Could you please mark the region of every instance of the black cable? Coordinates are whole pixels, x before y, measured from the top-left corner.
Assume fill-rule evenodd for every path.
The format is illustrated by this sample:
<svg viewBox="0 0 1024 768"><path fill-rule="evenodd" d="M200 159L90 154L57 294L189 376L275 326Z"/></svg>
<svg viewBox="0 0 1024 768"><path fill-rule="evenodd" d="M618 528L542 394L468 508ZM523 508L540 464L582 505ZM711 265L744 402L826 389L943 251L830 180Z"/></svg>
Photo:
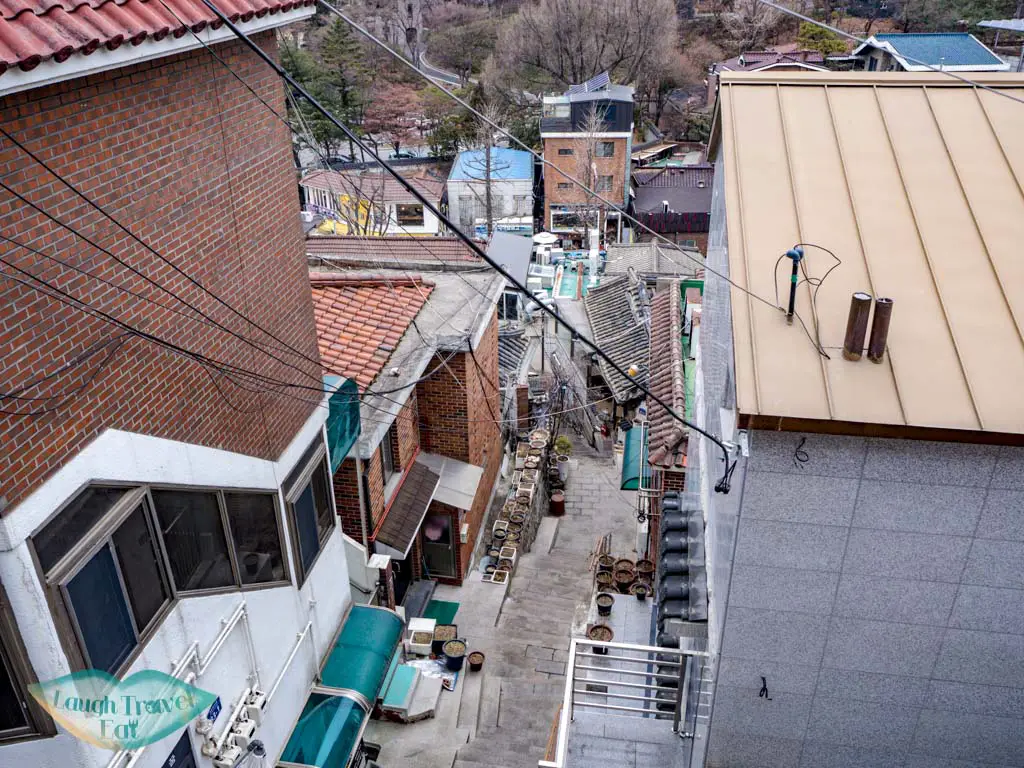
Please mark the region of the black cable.
<svg viewBox="0 0 1024 768"><path fill-rule="evenodd" d="M0 400L11 399L22 401L38 401L60 399L64 395L56 395L37 397L22 396L21 393L36 387L44 382L56 377L65 372L84 363L93 356L128 334L123 334L115 339L108 339L91 347L78 355L70 361L51 373L37 378L8 392L0 392Z"/></svg>
<svg viewBox="0 0 1024 768"><path fill-rule="evenodd" d="M526 296L532 296L527 288L515 277L492 259L470 238L463 233L432 203L406 179L389 165L350 129L327 110L315 98L245 34L210 0L203 0L204 4L218 16L225 26L281 78L290 85L308 102L362 151L368 154L422 205L454 231L473 252L506 278L509 283ZM727 493L730 461L728 448L721 440L705 430L683 418L662 400L644 386L637 385L640 390L676 420L708 438L721 449L727 469L714 489L719 492ZM556 323L560 323L628 380L633 378L595 343L578 332L574 327L541 302L540 309L555 318Z"/></svg>
<svg viewBox="0 0 1024 768"><path fill-rule="evenodd" d="M803 470L806 463L809 462L809 454L803 448L807 439L806 437L802 437L795 449L792 458L794 466L798 469Z"/></svg>

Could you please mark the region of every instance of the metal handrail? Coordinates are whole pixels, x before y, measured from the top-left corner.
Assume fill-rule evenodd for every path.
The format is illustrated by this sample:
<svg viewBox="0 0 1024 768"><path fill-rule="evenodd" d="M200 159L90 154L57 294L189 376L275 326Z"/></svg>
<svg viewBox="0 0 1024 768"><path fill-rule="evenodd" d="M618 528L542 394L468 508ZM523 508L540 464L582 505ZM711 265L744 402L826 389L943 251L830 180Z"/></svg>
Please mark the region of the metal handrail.
<svg viewBox="0 0 1024 768"><path fill-rule="evenodd" d="M649 715L653 713L668 715L668 710L660 707L671 704L673 711L673 731L679 733L691 676L690 665L685 662L688 657L709 658L710 654L705 651L666 648L628 643L597 641L580 638L571 638L566 666L566 680L562 706L558 718L558 728L554 760L538 760L538 768L566 768L570 724L574 719L575 706L599 709L615 712L639 712ZM575 664L578 657L598 657L607 661L636 662L652 667L660 665L678 667L676 674L665 674L646 671L635 671ZM576 676L577 670L635 676L653 679L655 683L631 683ZM644 690L645 694L641 696L576 689L576 682L612 685ZM649 706L625 706L576 700L576 694L646 702ZM648 658L588 653L577 649L578 645L599 648L645 653ZM648 691L667 691L676 694L671 698L658 698L656 694L648 695ZM680 658L678 662L659 661L655 656L674 655ZM678 681L678 686L657 685L658 678ZM700 673L703 683L703 669Z"/></svg>

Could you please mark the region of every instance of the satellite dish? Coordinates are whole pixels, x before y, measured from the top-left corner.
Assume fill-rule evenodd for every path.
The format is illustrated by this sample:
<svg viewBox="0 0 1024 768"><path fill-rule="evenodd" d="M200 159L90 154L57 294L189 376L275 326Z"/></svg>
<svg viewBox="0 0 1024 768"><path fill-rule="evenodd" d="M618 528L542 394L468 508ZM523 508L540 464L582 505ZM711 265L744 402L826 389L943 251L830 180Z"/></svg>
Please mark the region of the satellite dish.
<svg viewBox="0 0 1024 768"><path fill-rule="evenodd" d="M560 238L556 235L548 232L540 232L533 236L533 242L544 245L550 245L559 242Z"/></svg>

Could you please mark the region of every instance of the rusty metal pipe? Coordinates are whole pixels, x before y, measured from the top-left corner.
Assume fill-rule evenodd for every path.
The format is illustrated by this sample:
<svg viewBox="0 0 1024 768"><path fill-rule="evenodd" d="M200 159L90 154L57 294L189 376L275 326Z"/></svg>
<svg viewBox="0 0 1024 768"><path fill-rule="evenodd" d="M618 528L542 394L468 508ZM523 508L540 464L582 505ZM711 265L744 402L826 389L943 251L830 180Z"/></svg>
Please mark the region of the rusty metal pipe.
<svg viewBox="0 0 1024 768"><path fill-rule="evenodd" d="M877 298L875 304L874 317L871 330L868 349L868 358L875 363L881 363L885 352L893 305L893 300L889 298Z"/></svg>
<svg viewBox="0 0 1024 768"><path fill-rule="evenodd" d="M842 354L845 359L853 361L861 360L868 326L871 304L871 296L863 292L857 292L852 295L848 320Z"/></svg>

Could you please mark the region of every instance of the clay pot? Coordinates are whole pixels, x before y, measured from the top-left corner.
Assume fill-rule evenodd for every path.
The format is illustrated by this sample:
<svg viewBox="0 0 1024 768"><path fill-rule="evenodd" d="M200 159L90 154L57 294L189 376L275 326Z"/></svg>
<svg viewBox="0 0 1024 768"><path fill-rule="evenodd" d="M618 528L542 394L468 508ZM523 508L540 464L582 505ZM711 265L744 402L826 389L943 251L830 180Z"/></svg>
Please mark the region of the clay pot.
<svg viewBox="0 0 1024 768"><path fill-rule="evenodd" d="M633 561L627 558L617 559L614 565L614 570L618 571L621 570L628 570L633 571L637 568Z"/></svg>
<svg viewBox="0 0 1024 768"><path fill-rule="evenodd" d="M615 563L615 559L612 555L604 554L598 558L598 572L611 572Z"/></svg>
<svg viewBox="0 0 1024 768"><path fill-rule="evenodd" d="M596 576L596 583L600 586L610 587L613 582L613 576L611 572L606 571L604 572L598 572Z"/></svg>
<svg viewBox="0 0 1024 768"><path fill-rule="evenodd" d="M616 570L613 575L614 583L619 592L624 594L628 593L631 585L635 581L635 576L632 571L622 570Z"/></svg>
<svg viewBox="0 0 1024 768"><path fill-rule="evenodd" d="M485 660L485 656L483 652L477 651L472 651L468 657L470 672L478 672L481 670Z"/></svg>
<svg viewBox="0 0 1024 768"><path fill-rule="evenodd" d="M611 594L601 593L596 598L596 602L598 613L598 615L605 617L610 615L614 602L614 598Z"/></svg>
<svg viewBox="0 0 1024 768"><path fill-rule="evenodd" d="M526 515L521 512L513 512L510 516L509 520L510 526L515 524L523 525L526 521Z"/></svg>
<svg viewBox="0 0 1024 768"><path fill-rule="evenodd" d="M562 517L565 513L565 497L563 491L554 491L550 497L549 511L552 516L557 517Z"/></svg>
<svg viewBox="0 0 1024 768"><path fill-rule="evenodd" d="M611 642L614 636L613 630L608 626L604 624L595 624L587 632L588 639L603 642ZM595 654L607 655L607 648L594 647Z"/></svg>

